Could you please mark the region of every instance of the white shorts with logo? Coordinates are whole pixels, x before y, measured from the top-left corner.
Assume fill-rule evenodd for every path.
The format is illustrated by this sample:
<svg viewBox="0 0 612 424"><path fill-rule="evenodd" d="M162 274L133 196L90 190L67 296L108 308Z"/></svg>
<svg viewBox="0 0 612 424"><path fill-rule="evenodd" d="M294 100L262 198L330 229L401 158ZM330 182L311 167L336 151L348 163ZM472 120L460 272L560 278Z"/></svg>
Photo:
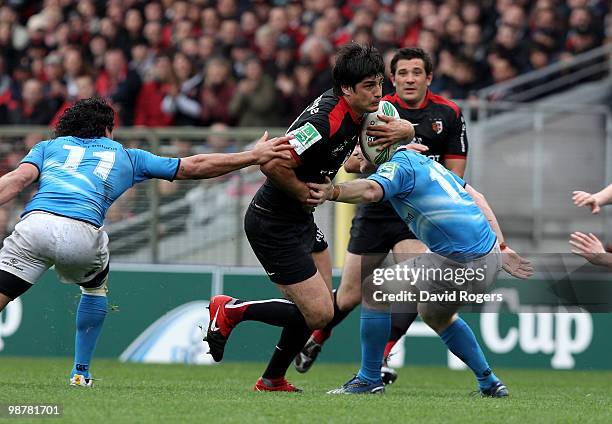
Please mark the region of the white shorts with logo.
<svg viewBox="0 0 612 424"><path fill-rule="evenodd" d="M61 282L80 284L89 282L105 269L109 262L108 237L105 231L85 222L44 212L35 211L23 217L16 226L12 234L4 240L4 244L0 252L0 269L10 273L32 284L36 282L48 268L54 266Z"/></svg>

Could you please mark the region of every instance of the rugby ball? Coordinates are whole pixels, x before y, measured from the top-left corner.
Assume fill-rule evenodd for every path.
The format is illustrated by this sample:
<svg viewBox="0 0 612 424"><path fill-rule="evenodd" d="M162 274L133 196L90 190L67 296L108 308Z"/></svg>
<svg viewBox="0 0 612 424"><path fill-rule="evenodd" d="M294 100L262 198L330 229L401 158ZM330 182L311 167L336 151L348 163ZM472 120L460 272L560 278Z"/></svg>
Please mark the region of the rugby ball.
<svg viewBox="0 0 612 424"><path fill-rule="evenodd" d="M377 151L377 146L369 146L367 142L375 140L375 137L367 136L367 127L373 125L385 125L386 123L378 118L378 115L385 115L390 117L399 118L399 113L393 104L387 101L380 101L378 109L376 112L367 113L364 118L360 136L360 146L364 158L370 162L378 165L388 161L400 144L406 144L403 142L398 142L388 147L381 151Z"/></svg>

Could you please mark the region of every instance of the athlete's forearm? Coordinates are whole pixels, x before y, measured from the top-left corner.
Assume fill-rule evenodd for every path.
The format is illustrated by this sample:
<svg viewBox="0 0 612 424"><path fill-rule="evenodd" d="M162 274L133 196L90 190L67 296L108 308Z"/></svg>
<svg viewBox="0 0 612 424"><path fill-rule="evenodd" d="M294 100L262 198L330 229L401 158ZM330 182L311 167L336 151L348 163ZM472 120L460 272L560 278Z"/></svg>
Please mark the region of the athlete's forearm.
<svg viewBox="0 0 612 424"><path fill-rule="evenodd" d="M366 179L359 179L347 182L335 186L329 199L337 202L352 203L370 203L379 201L383 197L384 193L380 185L373 181Z"/></svg>
<svg viewBox="0 0 612 424"><path fill-rule="evenodd" d="M466 189L475 202L487 219L497 236L498 240L501 245L505 240L501 228L495 215L492 209L484 196L469 185L466 185Z"/></svg>
<svg viewBox="0 0 612 424"><path fill-rule="evenodd" d="M593 196L596 200L598 205L600 206L604 206L609 204L612 203L612 184L609 185L597 193L596 192Z"/></svg>
<svg viewBox="0 0 612 424"><path fill-rule="evenodd" d="M298 179L294 171L285 161L279 160L273 160L261 166L261 170L271 181L276 187L284 191L304 204L310 195L310 190L306 184Z"/></svg>
<svg viewBox="0 0 612 424"><path fill-rule="evenodd" d="M18 195L26 186L30 184L27 177L21 174L16 170L15 170L0 178L0 206L10 201Z"/></svg>
<svg viewBox="0 0 612 424"><path fill-rule="evenodd" d="M180 169L177 175L177 179L204 179L217 177L248 166L257 164L257 156L251 151L244 151L244 152L224 154L223 153L203 154L188 157L181 159Z"/></svg>

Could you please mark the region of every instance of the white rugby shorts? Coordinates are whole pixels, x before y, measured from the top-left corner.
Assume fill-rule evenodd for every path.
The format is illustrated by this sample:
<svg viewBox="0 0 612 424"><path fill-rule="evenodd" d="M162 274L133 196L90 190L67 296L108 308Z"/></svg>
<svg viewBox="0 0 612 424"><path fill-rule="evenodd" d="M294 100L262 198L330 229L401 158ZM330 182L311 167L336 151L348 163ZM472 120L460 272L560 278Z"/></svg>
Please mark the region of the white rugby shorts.
<svg viewBox="0 0 612 424"><path fill-rule="evenodd" d="M89 282L105 269L109 262L108 235L102 229L81 221L44 212L35 211L23 217L16 226L12 234L4 240L4 244L0 252L0 269L15 275L32 284L36 282L48 268L54 266L61 282L78 284Z"/></svg>

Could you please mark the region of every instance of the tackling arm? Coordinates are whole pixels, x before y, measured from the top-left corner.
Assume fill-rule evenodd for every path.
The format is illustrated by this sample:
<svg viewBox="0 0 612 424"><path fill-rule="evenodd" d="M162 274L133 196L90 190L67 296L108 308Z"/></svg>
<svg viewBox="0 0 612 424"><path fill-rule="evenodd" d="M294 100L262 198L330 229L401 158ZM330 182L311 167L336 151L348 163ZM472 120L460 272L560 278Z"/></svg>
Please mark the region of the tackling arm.
<svg viewBox="0 0 612 424"><path fill-rule="evenodd" d="M500 245L504 243L504 237L496 217L493 211L489 205L485 197L468 184L466 184L465 188L489 222L492 228L496 234Z"/></svg>
<svg viewBox="0 0 612 424"><path fill-rule="evenodd" d="M611 184L595 194L591 194L583 191L573 191L573 200L575 205L579 207L586 206L591 207L592 213L595 214L599 213L600 207L612 203L612 184Z"/></svg>
<svg viewBox="0 0 612 424"><path fill-rule="evenodd" d="M261 166L261 170L273 183L277 187L286 192L301 202L306 203L310 191L307 185L298 179L293 169L297 167L297 163L293 157L286 159L275 159Z"/></svg>
<svg viewBox="0 0 612 424"><path fill-rule="evenodd" d="M223 154L201 154L183 158L182 157L176 179L198 179L213 178L252 165L263 165L271 161L278 160L287 160L291 155L285 150L291 150L293 147L287 143L292 136L286 136L267 140L268 133L266 131L252 150L237 153Z"/></svg>
<svg viewBox="0 0 612 424"><path fill-rule="evenodd" d="M310 198L307 202L314 206L321 204L327 200L348 203L370 203L380 201L384 196L384 192L381 186L374 181L367 179L358 179L336 185L334 185L328 177L325 184L309 183L307 184L310 189Z"/></svg>
<svg viewBox="0 0 612 424"><path fill-rule="evenodd" d="M32 164L28 163L21 163L18 168L0 178L0 206L11 200L24 189L32 183L38 178L39 174L38 168Z"/></svg>

